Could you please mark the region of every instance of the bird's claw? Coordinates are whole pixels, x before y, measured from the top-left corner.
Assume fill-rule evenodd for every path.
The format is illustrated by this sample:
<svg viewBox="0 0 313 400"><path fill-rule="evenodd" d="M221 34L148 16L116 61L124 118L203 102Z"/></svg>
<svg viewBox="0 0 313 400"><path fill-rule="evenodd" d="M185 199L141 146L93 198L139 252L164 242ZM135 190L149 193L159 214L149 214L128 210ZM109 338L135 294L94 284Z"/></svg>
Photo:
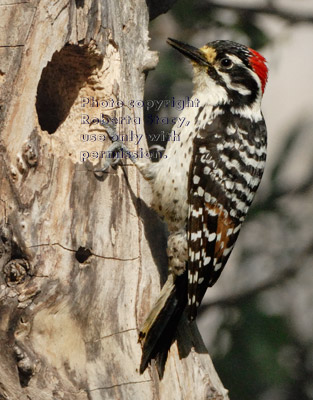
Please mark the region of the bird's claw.
<svg viewBox="0 0 313 400"><path fill-rule="evenodd" d="M120 158L118 154L122 147L120 142L113 142L106 152L106 156L105 161L103 165L100 169L95 169L94 172L103 173L108 172L109 167L114 167L120 162Z"/></svg>

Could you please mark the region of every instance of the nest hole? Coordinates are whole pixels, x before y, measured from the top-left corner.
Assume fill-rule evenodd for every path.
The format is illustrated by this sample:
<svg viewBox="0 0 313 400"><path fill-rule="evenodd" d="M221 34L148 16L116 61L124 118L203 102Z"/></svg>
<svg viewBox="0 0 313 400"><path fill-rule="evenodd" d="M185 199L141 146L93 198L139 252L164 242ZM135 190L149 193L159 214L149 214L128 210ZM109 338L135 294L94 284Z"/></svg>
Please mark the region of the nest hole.
<svg viewBox="0 0 313 400"><path fill-rule="evenodd" d="M85 0L75 0L76 6L78 8L83 8L84 6L84 4Z"/></svg>
<svg viewBox="0 0 313 400"><path fill-rule="evenodd" d="M72 106L77 98L80 90L88 81L88 79L96 68L100 68L102 59L101 56L91 51L87 45L72 45L66 44L61 51L55 52L51 60L43 70L37 89L36 106L39 124L42 130L48 131L49 134L53 134L66 119Z"/></svg>

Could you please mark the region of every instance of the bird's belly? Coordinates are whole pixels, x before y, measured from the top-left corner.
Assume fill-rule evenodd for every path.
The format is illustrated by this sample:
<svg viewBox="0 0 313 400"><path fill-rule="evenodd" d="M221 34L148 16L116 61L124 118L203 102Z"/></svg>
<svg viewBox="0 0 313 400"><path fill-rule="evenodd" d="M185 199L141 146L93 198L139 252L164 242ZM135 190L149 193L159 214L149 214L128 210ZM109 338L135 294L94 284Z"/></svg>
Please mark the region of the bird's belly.
<svg viewBox="0 0 313 400"><path fill-rule="evenodd" d="M191 156L188 154L188 149L183 146L170 146L178 149L177 151L170 149L165 154L168 158L160 160L160 167L158 170L153 187L153 201L152 206L165 220L168 226L169 231L172 232L185 228L185 226L188 214L188 180L190 161Z"/></svg>

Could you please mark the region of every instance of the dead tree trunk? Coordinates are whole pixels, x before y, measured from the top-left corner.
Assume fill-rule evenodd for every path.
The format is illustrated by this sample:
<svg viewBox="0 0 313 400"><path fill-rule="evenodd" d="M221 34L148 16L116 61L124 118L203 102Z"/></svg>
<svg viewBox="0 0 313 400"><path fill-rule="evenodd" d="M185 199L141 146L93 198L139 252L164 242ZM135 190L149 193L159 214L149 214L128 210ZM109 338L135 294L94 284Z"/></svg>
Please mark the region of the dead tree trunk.
<svg viewBox="0 0 313 400"><path fill-rule="evenodd" d="M137 331L158 293L166 269L165 238L157 218L149 208L149 188L131 165L111 171L106 176L97 176L93 170L109 143L96 119L102 113L118 117L117 129L120 134L144 134L141 101L143 97L145 73L157 64L157 56L148 49L148 11L144 0L0 0L0 7L0 80L1 84L0 199L1 232L0 241L0 400L97 399L228 399L227 395L214 369L196 328L182 323L177 344L172 345L163 380L159 381L152 367L141 376L138 371L141 354ZM136 146L145 150L144 139ZM135 141L130 139L129 146L136 147Z"/></svg>

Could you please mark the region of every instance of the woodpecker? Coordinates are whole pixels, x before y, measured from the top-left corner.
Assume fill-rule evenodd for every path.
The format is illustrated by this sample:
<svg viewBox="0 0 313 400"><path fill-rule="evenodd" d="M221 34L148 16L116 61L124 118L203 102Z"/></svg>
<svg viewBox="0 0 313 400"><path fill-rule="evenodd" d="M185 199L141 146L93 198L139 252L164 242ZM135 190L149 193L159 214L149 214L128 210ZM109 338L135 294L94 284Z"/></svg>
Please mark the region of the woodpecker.
<svg viewBox="0 0 313 400"><path fill-rule="evenodd" d="M268 71L265 58L253 49L231 41L220 40L209 43L199 49L171 38L166 42L192 61L194 75L193 79L194 87L192 100L198 100L198 107L186 107L180 116L191 123L172 127L180 141L169 141L163 157L158 163L150 163L145 160L132 159L144 177L151 183L153 195L152 206L165 221L169 231L167 251L169 272L168 279L140 331L139 337L142 347L141 374L146 369L152 359L156 359L156 364L160 377L162 377L169 349L175 336L175 332L185 308L190 321L194 320L206 290L217 281L230 255L259 184L265 167L267 134L265 122L261 110L261 100L266 85ZM125 145L115 146L117 150Z"/></svg>

